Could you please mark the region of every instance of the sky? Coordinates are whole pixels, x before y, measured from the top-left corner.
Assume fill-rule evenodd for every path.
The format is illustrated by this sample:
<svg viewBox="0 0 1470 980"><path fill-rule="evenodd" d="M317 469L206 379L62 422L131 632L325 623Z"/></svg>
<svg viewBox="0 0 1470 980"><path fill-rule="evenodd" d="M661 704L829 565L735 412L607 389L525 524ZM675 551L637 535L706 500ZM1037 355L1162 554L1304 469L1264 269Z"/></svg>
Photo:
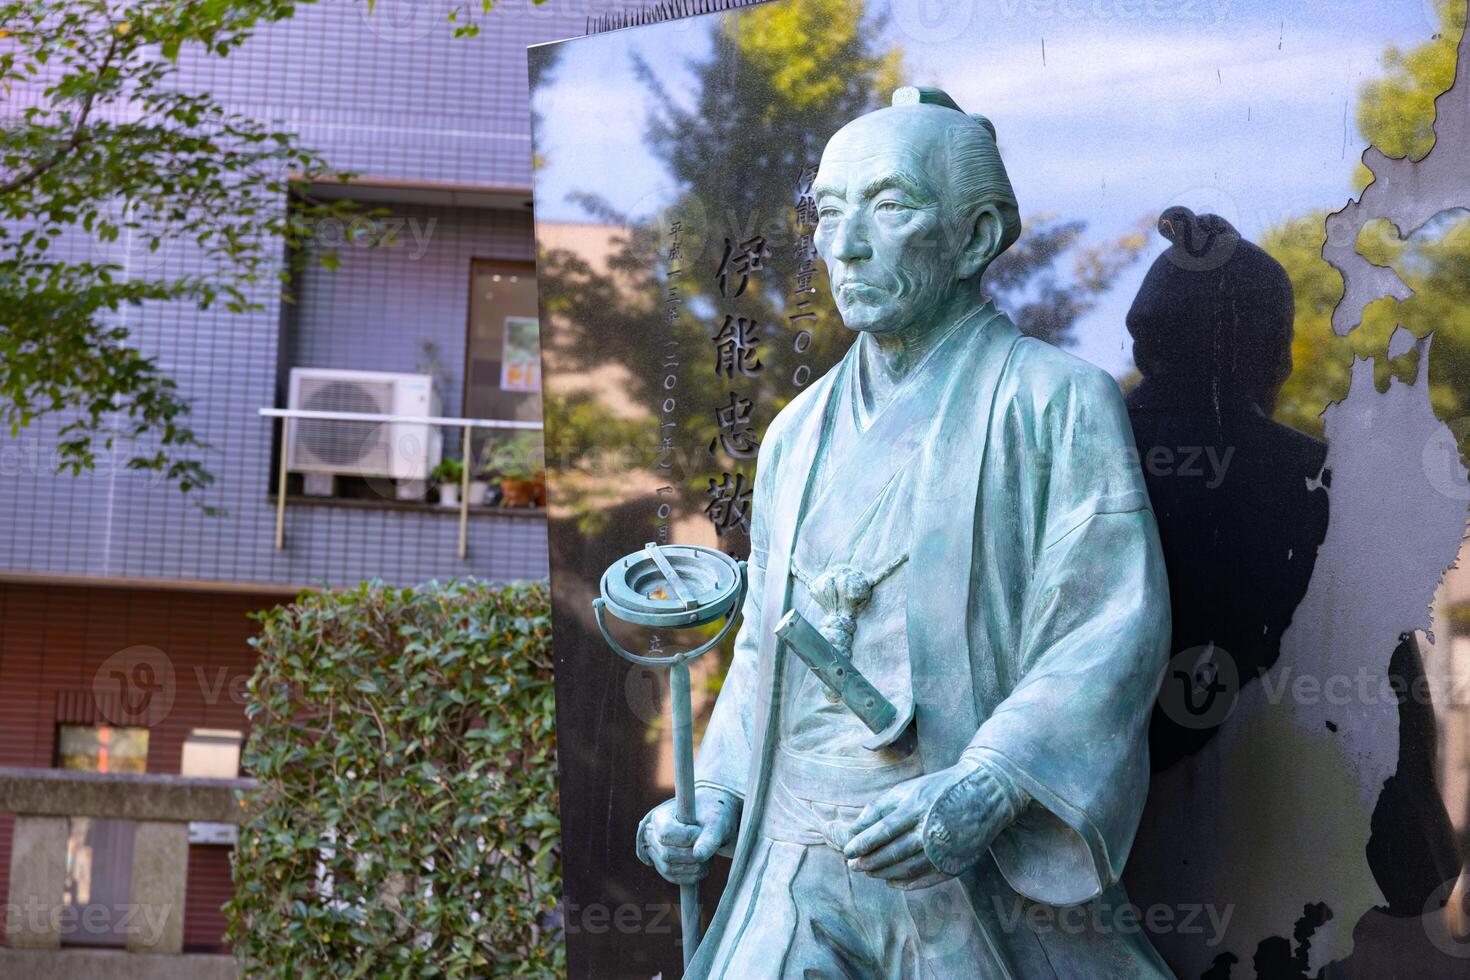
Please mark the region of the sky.
<svg viewBox="0 0 1470 980"><path fill-rule="evenodd" d="M984 113L993 121L1023 215L1085 220L1088 242L1113 240L1173 204L1221 214L1252 240L1287 218L1343 206L1349 198L1355 162L1365 148L1354 121L1358 89L1381 72L1381 56L1389 46L1411 47L1429 39L1434 28L1432 0L891 0L883 39L902 48L908 81L945 88L967 111ZM686 64L707 52L709 17L630 31L616 46L605 38L586 40L608 56L563 58L550 85L537 95L539 153L549 162L536 178L539 220L588 220L568 196L590 164L617 173L596 190L632 215L652 213L668 188L668 178L643 145L645 91L632 72L630 50L641 51L675 98L691 92ZM1078 325L1075 352L1121 376L1132 364L1124 317L1148 266L1166 244L1152 233L1148 251Z"/></svg>

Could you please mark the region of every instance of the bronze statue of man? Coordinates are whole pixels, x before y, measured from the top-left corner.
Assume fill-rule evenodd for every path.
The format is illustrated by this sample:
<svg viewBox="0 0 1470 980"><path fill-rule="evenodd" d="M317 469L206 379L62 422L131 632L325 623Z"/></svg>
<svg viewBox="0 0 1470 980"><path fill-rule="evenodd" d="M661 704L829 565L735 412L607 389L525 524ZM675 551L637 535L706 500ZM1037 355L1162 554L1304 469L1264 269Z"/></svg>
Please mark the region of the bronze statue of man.
<svg viewBox="0 0 1470 980"><path fill-rule="evenodd" d="M984 271L1021 233L1016 202L988 120L967 115L942 91L905 88L890 107L857 118L829 141L813 189L820 215L816 238L843 321L859 335L842 361L778 415L761 446L756 482L749 591L733 661L697 757L695 825L679 823L670 803L654 809L638 828L638 852L672 882L699 880L717 851L733 856L730 884L687 976L730 978L1167 978L1118 883L1148 787L1147 723L1167 659L1170 604L1160 548L1119 389L1106 373L1020 332L983 294ZM860 673L898 722L875 732L827 672L824 678L776 634L794 614L815 626L843 676Z"/></svg>

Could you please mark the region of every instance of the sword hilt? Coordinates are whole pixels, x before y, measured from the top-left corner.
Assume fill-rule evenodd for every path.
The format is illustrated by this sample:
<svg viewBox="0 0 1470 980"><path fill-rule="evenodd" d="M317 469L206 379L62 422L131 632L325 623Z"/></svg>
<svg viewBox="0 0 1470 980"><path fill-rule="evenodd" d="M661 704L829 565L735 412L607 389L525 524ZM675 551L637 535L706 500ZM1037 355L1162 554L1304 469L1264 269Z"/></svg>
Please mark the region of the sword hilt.
<svg viewBox="0 0 1470 980"><path fill-rule="evenodd" d="M898 710L853 664L851 660L822 635L818 629L793 609L778 622L774 632L813 672L824 686L835 695L876 735L885 733L898 718Z"/></svg>

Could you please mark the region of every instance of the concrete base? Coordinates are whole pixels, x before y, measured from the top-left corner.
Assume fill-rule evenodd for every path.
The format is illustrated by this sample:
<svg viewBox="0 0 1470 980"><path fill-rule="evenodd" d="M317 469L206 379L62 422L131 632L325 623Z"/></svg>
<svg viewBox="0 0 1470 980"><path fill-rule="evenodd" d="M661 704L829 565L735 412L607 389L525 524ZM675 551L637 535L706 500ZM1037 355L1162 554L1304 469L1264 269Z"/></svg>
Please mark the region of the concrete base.
<svg viewBox="0 0 1470 980"><path fill-rule="evenodd" d="M22 977L26 980L238 980L238 973L232 957L217 955L164 955L133 953L115 950L93 950L67 949L48 951L15 949L0 947L0 977Z"/></svg>

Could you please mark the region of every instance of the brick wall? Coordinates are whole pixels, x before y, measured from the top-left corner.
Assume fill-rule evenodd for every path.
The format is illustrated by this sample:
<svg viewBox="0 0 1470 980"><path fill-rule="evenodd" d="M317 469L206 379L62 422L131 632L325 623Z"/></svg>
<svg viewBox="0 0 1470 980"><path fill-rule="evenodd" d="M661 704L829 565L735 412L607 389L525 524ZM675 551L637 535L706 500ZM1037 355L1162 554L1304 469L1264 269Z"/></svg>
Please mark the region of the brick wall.
<svg viewBox="0 0 1470 980"><path fill-rule="evenodd" d="M115 653L140 645L154 648L173 685L173 707L150 729L148 772L179 773L183 740L193 728L247 729L239 694L255 660L246 640L256 631L248 614L288 597L0 584L0 765L42 767L53 765L58 705L71 714L88 704L99 669ZM224 921L218 907L230 894L229 848L197 845L191 847L184 929L186 949L221 950ZM7 894L13 817L0 814L0 895Z"/></svg>

